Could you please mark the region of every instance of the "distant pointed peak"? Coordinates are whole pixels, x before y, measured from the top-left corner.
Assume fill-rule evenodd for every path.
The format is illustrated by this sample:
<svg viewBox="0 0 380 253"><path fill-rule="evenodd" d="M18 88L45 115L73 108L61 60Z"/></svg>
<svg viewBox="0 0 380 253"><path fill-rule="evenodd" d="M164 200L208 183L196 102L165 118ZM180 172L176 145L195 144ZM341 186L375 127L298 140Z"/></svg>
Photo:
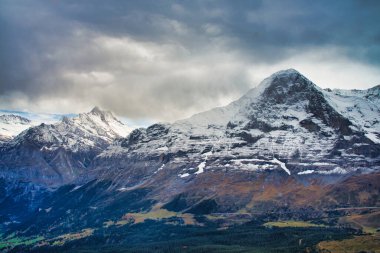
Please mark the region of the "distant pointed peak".
<svg viewBox="0 0 380 253"><path fill-rule="evenodd" d="M90 114L98 115L104 117L106 115L108 115L114 117L111 111L102 110L100 107L96 106L90 111Z"/></svg>
<svg viewBox="0 0 380 253"><path fill-rule="evenodd" d="M98 106L95 106L89 113L85 113L85 115L92 115L100 118L102 121L107 122L110 120L117 121L122 124L124 124L118 119L117 119L111 111L105 110L100 109Z"/></svg>
<svg viewBox="0 0 380 253"><path fill-rule="evenodd" d="M100 114L104 112L97 106L96 106L90 111L91 113Z"/></svg>
<svg viewBox="0 0 380 253"><path fill-rule="evenodd" d="M0 115L0 120L7 121L14 121L24 123L29 123L32 121L27 118L17 115L13 114L2 114L4 115Z"/></svg>

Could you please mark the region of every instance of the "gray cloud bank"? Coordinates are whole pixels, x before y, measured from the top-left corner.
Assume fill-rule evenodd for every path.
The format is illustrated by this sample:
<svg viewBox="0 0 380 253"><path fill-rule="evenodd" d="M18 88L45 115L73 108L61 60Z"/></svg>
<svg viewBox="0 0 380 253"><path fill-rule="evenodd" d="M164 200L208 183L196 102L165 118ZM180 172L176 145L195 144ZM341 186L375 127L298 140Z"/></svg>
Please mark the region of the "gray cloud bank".
<svg viewBox="0 0 380 253"><path fill-rule="evenodd" d="M367 0L357 1L218 1L163 1L151 0L137 1L69 0L65 1L53 0L2 0L0 6L0 108L62 113L88 111L94 104L133 119L172 120L187 117L194 113L216 106L224 105L239 97L265 77L278 70L291 67L296 68L322 87L366 88L379 84L380 68L380 2Z"/></svg>

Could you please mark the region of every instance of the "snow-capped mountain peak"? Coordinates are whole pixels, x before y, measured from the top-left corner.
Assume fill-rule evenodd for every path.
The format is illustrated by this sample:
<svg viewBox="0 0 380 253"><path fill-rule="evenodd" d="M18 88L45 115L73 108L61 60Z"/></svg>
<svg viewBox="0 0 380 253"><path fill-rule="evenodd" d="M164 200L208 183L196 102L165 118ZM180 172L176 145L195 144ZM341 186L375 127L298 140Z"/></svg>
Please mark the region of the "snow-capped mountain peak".
<svg viewBox="0 0 380 253"><path fill-rule="evenodd" d="M297 70L293 69L288 69L286 70L282 70L277 72L266 78L262 81L255 87L251 89L244 95L241 98L231 104L241 103L245 103L242 101L248 101L253 102L255 101L263 95L264 91L273 85L276 80L281 79L285 79L288 81L286 82L281 83L282 85L289 84L294 84L291 81L297 78L302 76L303 77Z"/></svg>
<svg viewBox="0 0 380 253"><path fill-rule="evenodd" d="M28 124L32 122L28 119L27 118L12 114L7 114L9 115L0 115L0 120L3 122L12 124L13 123L24 124Z"/></svg>
<svg viewBox="0 0 380 253"><path fill-rule="evenodd" d="M332 173L336 171L342 171L340 166L346 166L345 171L350 171L367 166L367 160L378 156L380 150L376 144L369 147L370 139L377 143L378 129L375 117L379 118L379 110L375 108L372 102L365 98L358 98L358 94L353 94L352 98L361 100L359 108L374 109L369 119L371 124L364 124L366 116L353 113L347 106L355 107L355 101L346 99L323 90L294 69L277 72L264 80L257 86L249 91L238 100L228 105L197 114L187 119L178 121L172 124L157 124L145 129L137 129L122 142L120 147L111 147L100 155L99 158L135 154L139 157L167 157L177 165L189 159L196 167L184 165L183 169L178 174L180 178L185 178L191 175L197 175L214 169L221 168L256 171L279 169L284 171L288 174L297 174L312 168L315 173ZM351 161L356 161L356 166L350 168ZM152 169L156 165L151 164ZM171 167L165 164L165 168Z"/></svg>
<svg viewBox="0 0 380 253"><path fill-rule="evenodd" d="M14 139L14 143L24 142L26 139L30 142L38 144L42 148L56 149L62 147L68 150L75 152L96 148L103 148L111 143L116 139L126 136L131 130L131 129L120 121L110 112L100 110L97 106L93 110L87 113L81 113L77 116L72 118L67 117L63 117L60 122L52 124L42 124L38 126L32 127L23 132Z"/></svg>
<svg viewBox="0 0 380 253"><path fill-rule="evenodd" d="M102 135L106 135L112 138L125 137L133 130L127 126L119 120L109 111L102 110L96 106L88 113L81 113L78 117L74 117L72 120L78 124L84 126L88 131Z"/></svg>
<svg viewBox="0 0 380 253"><path fill-rule="evenodd" d="M32 126L32 124L31 120L27 119L27 118L12 114L3 114L5 115L0 115L0 139L2 135L3 136L9 138L10 138L16 135L22 131Z"/></svg>
<svg viewBox="0 0 380 253"><path fill-rule="evenodd" d="M92 115L100 117L101 120L105 122L112 121L120 121L111 113L113 112L109 111L102 110L97 106L95 106L89 113L85 113L88 115Z"/></svg>
<svg viewBox="0 0 380 253"><path fill-rule="evenodd" d="M276 104L279 106L287 106L294 105L297 107L304 107L308 104L310 100L314 100L323 98L320 88L313 83L295 69L288 69L286 70L279 71L266 78L258 85L250 90L239 99L224 107L220 107L194 115L188 119L178 121L177 123L187 124L204 125L209 123L225 125L229 122L236 121L245 121L253 116L252 113L256 112L257 107L263 107ZM256 115L255 117L265 117L265 113L261 115Z"/></svg>
<svg viewBox="0 0 380 253"><path fill-rule="evenodd" d="M97 114L102 114L106 111L102 111L98 106L95 106L90 112L90 113Z"/></svg>
<svg viewBox="0 0 380 253"><path fill-rule="evenodd" d="M9 164L3 166L3 173L14 173L14 171L19 171L18 177L47 185L58 185L75 179L81 173L90 166L92 159L117 139L127 135L132 130L116 118L111 112L103 111L97 107L88 113L82 113L72 118L67 117L63 117L61 121L53 124L47 124L43 123L29 128L18 135L13 139L4 143L0 148L0 160L5 164ZM18 154L19 159L15 161L12 157L13 154ZM9 172L8 168L13 168Z"/></svg>

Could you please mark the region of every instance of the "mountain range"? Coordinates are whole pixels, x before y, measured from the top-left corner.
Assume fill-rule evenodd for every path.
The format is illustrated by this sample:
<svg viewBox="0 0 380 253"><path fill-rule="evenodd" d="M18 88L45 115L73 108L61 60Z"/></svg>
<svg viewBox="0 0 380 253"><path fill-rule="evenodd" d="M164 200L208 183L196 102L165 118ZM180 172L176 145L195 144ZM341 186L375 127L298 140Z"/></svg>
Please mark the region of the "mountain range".
<svg viewBox="0 0 380 253"><path fill-rule="evenodd" d="M116 118L111 112L103 111L96 107L90 113L82 113L75 117L65 117L57 123L32 126L28 119L12 115L0 116L2 132L12 129L26 128L14 138L10 133L0 143L0 214L3 230L8 232L21 231L24 236L42 235L51 239L75 231L95 231L110 227L116 228L145 219L145 215L153 219L160 213L160 219L176 219L172 222L203 226L208 222L198 218L203 215L242 216L252 218L259 215L296 219L312 219L324 217L325 212L341 208L380 207L380 85L366 90L340 90L322 89L294 69L287 69L273 74L239 99L226 106L216 108L173 123L158 123L145 128L131 129ZM223 227L230 221L223 218Z"/></svg>

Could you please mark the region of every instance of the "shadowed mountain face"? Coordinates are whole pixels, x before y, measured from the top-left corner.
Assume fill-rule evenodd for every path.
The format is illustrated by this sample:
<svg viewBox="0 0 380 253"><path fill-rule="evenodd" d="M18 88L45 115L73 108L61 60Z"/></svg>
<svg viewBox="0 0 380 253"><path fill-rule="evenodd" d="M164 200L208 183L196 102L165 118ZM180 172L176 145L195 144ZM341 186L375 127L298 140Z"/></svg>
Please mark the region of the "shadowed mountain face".
<svg viewBox="0 0 380 253"><path fill-rule="evenodd" d="M380 136L380 102L379 87L361 91L323 90L294 69L274 73L238 100L224 107L216 108L170 124L155 124L147 128L135 129L126 137L127 128L110 113L95 108L89 113L82 114L72 119L64 118L59 124L34 126L0 146L0 174L4 179L1 186L2 205L6 206L0 215L9 223L21 218L24 222L20 225L23 230L38 232L33 226L36 221L44 232L68 231L100 226L109 220L118 221L127 212L146 212L159 209L183 214L202 215L213 213L246 213L251 214L276 212L284 216L290 211L294 217L320 217L320 210L356 206L379 206ZM10 215L11 209L18 205L28 206L30 216L18 214ZM63 220L70 220L69 226Z"/></svg>

